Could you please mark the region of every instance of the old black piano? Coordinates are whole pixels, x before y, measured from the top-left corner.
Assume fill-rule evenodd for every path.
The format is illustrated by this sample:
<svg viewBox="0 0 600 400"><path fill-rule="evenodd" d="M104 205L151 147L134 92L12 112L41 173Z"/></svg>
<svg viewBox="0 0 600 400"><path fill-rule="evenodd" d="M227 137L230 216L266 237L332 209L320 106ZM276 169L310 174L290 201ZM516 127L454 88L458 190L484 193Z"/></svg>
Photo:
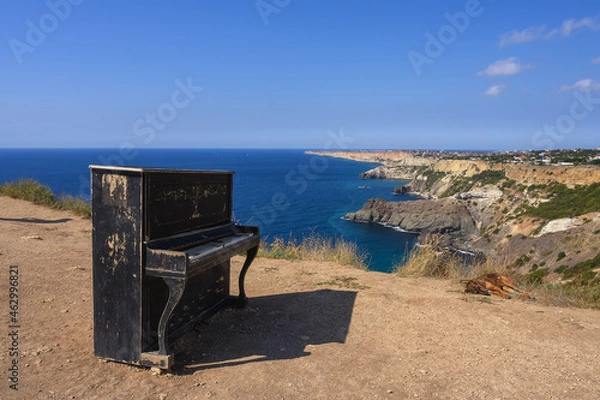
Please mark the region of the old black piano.
<svg viewBox="0 0 600 400"><path fill-rule="evenodd" d="M96 357L127 363L170 369L175 361L169 350L169 343L175 340L204 319L226 306L244 306L247 300L244 288L245 275L258 250L259 232L257 227L236 225L232 220L232 192L233 172L98 166L91 165L94 323L94 349ZM230 295L230 257L245 252L246 258L239 276L239 292L237 296Z"/></svg>

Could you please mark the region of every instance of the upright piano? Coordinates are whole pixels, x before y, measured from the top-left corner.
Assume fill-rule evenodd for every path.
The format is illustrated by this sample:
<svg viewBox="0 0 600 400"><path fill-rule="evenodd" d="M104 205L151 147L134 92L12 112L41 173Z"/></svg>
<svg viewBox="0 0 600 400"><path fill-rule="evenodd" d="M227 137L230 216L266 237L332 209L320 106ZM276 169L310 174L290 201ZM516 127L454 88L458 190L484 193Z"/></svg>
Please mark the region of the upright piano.
<svg viewBox="0 0 600 400"><path fill-rule="evenodd" d="M125 363L170 369L174 363L174 356L169 349L169 345L200 322L226 306L245 306L247 299L244 288L245 275L259 248L259 231L257 227L236 225L232 217L232 192L233 172L99 166L91 165L94 326L94 352L97 357ZM246 257L238 279L239 291L236 296L230 295L230 258L245 253Z"/></svg>

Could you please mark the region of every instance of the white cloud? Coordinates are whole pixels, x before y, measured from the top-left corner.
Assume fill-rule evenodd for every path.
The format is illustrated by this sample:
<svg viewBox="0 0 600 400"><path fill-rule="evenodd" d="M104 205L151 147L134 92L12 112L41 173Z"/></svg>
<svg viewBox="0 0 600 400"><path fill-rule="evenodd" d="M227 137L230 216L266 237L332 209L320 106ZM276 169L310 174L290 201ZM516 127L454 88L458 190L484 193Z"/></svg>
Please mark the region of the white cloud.
<svg viewBox="0 0 600 400"><path fill-rule="evenodd" d="M520 31L516 30L502 34L500 37L499 46L503 47L510 45L524 43L536 40L547 40L559 34L564 37L568 37L580 30L585 29L594 30L592 31L600 30L600 17L586 17L578 20L572 19L563 21L559 27L549 30L548 30L546 26L530 27Z"/></svg>
<svg viewBox="0 0 600 400"><path fill-rule="evenodd" d="M524 43L544 38L547 29L544 25L540 27L533 27L527 28L521 31L515 30L505 34L501 35L499 45L502 47L514 44Z"/></svg>
<svg viewBox="0 0 600 400"><path fill-rule="evenodd" d="M505 84L501 84L497 85L494 85L488 88L483 94L485 96L496 97L500 95L506 88L508 86Z"/></svg>
<svg viewBox="0 0 600 400"><path fill-rule="evenodd" d="M574 32L578 30L583 28L587 28L591 30L600 30L600 22L597 18L593 18L587 17L579 20L572 19L564 21L563 22L559 30L559 31L564 37L568 37Z"/></svg>
<svg viewBox="0 0 600 400"><path fill-rule="evenodd" d="M595 64L600 64L600 57L599 57L592 59L591 62Z"/></svg>
<svg viewBox="0 0 600 400"><path fill-rule="evenodd" d="M563 92L579 90L580 91L600 91L600 82L589 79L583 79L576 82L572 85L563 85L558 91L559 93Z"/></svg>
<svg viewBox="0 0 600 400"><path fill-rule="evenodd" d="M522 71L533 67L533 65L522 65L516 57L512 57L503 60L499 60L494 63L488 65L486 69L478 73L479 76L485 76L514 75Z"/></svg>

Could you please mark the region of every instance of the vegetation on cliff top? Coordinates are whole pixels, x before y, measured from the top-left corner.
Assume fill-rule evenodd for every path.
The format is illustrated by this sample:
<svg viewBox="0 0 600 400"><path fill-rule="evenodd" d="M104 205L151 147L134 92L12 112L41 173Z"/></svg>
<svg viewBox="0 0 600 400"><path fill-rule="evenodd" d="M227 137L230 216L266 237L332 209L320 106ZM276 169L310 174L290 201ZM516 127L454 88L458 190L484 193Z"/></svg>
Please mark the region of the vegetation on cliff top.
<svg viewBox="0 0 600 400"><path fill-rule="evenodd" d="M0 186L0 195L18 199L23 199L38 204L44 205L55 209L72 211L76 214L87 218L91 217L91 204L81 197L76 197L69 195L56 196L49 187L31 179L21 179L15 181L7 182Z"/></svg>
<svg viewBox="0 0 600 400"><path fill-rule="evenodd" d="M550 220L569 217L577 216L596 211L600 211L600 183L596 183L588 186L577 186L571 190L565 184L556 184L549 189L551 200L541 204L537 207L531 207L527 209L526 214Z"/></svg>

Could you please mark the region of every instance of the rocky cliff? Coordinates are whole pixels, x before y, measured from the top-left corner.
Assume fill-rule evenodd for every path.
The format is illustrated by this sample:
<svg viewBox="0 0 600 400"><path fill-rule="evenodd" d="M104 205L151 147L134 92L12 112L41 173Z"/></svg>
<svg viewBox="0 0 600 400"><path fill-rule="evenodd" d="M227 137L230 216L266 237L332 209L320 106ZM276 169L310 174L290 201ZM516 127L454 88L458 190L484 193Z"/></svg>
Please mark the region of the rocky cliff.
<svg viewBox="0 0 600 400"><path fill-rule="evenodd" d="M412 167L397 167L379 166L374 168L360 174L360 178L365 179L388 179L407 180L411 180L415 179L418 175L418 168Z"/></svg>
<svg viewBox="0 0 600 400"><path fill-rule="evenodd" d="M358 222L376 222L392 227L396 227L409 232L447 234L465 237L477 233L477 227L467 208L457 200L449 198L436 201L421 200L398 202L387 202L381 199L370 199L359 211L346 214L345 219Z"/></svg>

